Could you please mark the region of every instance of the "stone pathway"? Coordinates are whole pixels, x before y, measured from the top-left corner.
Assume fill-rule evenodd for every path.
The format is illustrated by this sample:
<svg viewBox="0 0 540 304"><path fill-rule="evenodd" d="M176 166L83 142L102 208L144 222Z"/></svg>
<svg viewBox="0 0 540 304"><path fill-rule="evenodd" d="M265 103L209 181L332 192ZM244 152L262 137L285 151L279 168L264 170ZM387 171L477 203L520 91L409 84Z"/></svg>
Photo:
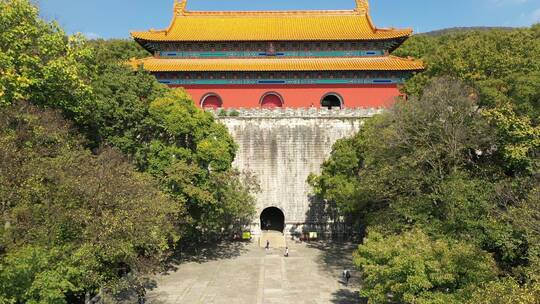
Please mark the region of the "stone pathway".
<svg viewBox="0 0 540 304"><path fill-rule="evenodd" d="M351 268L351 254L353 246L330 243L290 244L290 254L288 258L283 257L283 250L275 250L266 251L260 248L255 243L236 245L233 255L225 252L208 254L209 258L181 263L174 270L155 278L156 288L148 292L148 303L157 304L203 304L288 304L322 304L335 303L339 304L360 303L355 292L359 287L355 277L347 288L341 281L341 272L345 266ZM230 250L226 247L217 250L225 251Z"/></svg>

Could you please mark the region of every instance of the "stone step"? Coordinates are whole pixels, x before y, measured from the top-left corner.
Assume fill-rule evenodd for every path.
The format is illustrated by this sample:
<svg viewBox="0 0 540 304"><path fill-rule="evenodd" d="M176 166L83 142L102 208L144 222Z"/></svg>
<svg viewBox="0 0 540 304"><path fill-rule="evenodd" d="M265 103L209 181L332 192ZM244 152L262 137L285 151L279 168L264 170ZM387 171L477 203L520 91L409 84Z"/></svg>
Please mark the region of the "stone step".
<svg viewBox="0 0 540 304"><path fill-rule="evenodd" d="M288 245L287 244L286 238L283 233L275 231L263 231L259 239L259 246L263 248L266 247L267 240L270 244L270 248L284 248Z"/></svg>

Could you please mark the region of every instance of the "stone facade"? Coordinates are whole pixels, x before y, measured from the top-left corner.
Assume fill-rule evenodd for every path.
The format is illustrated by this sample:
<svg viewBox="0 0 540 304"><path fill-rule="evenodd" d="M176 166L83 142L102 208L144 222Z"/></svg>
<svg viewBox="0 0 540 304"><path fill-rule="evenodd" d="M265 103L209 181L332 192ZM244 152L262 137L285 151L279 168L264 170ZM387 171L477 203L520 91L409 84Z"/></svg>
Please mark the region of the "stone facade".
<svg viewBox="0 0 540 304"><path fill-rule="evenodd" d="M330 110L314 109L279 109L275 110L253 109L215 112L216 116L227 128L239 146L234 165L241 171L251 171L258 179L262 191L257 196L257 217L253 220L252 232L256 235L260 233L260 215L265 208L277 206L285 215L286 234L314 231L326 231L333 220L326 214L324 203L314 200L311 187L306 183L310 173L320 173L320 166L329 157L333 144L339 139L352 136L359 130L365 119L383 111L378 109L356 109Z"/></svg>

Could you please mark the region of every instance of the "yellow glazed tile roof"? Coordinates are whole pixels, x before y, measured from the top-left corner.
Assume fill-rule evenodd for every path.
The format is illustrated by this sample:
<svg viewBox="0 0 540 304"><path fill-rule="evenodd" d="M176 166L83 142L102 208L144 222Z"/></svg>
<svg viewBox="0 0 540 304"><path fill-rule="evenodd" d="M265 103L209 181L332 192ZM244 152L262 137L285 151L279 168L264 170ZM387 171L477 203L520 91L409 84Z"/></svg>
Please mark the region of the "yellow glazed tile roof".
<svg viewBox="0 0 540 304"><path fill-rule="evenodd" d="M217 12L203 11L185 11L186 0L181 0L175 4L175 12L173 20L168 29L137 32L130 33L136 39L151 41L288 41L311 40L369 40L390 39L411 36L412 29L376 29L369 15L369 6L366 0L356 0L358 6L353 10L319 11L244 11L240 12L226 11Z"/></svg>
<svg viewBox="0 0 540 304"><path fill-rule="evenodd" d="M145 70L152 72L199 72L222 71L322 71L351 71L358 70L365 71L369 70L380 71L394 71L398 70L407 71L413 71L425 69L423 63L418 60L408 59L392 56L382 56L380 57L357 57L345 58L341 57L333 58L261 58L207 59L168 59L152 57L137 60L133 60L129 63L135 68L141 64Z"/></svg>

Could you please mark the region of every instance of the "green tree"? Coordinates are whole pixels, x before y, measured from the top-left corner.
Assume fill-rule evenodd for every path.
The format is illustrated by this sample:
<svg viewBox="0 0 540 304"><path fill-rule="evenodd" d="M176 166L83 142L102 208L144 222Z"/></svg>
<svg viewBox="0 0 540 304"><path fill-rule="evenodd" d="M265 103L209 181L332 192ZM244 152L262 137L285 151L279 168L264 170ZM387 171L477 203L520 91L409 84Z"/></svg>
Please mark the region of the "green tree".
<svg viewBox="0 0 540 304"><path fill-rule="evenodd" d="M38 10L26 0L0 0L0 26L3 30L0 34L0 95L0 106L23 100L31 100L36 103L49 105L64 108L69 115L76 120L87 114L79 107L87 101L91 92L91 88L86 80L90 72L82 63L86 61L91 54L88 48L81 47L83 40L80 36L67 37L57 24L45 22L38 18Z"/></svg>
<svg viewBox="0 0 540 304"><path fill-rule="evenodd" d="M475 304L511 303L518 304L535 304L540 302L540 285L536 284L533 284L522 286L514 280L510 278L506 278L498 281L493 281L484 285L474 293L471 299L466 303Z"/></svg>
<svg viewBox="0 0 540 304"><path fill-rule="evenodd" d="M364 215L357 220L366 223L366 217L378 218L376 213L380 211L395 213L389 219L384 219L385 227L397 227L409 223L422 223L431 226L439 226L448 221L445 214L441 212L447 201L454 201L444 196L457 194L472 197L477 196L477 190L486 186L482 183L483 174L493 174L489 168L484 168L480 165L495 156L492 150L494 134L471 98L472 91L460 83L445 78L433 82L422 97L400 102L388 112L370 120L354 138L341 141L336 144L330 159L323 164L323 170L320 176L311 179L316 191L326 199L337 203L343 211ZM486 197L478 196L477 203L469 204L472 214L460 214L475 216L483 212L472 210L486 203ZM462 190L451 194L446 190L451 183ZM477 180L472 179L473 175L468 173L469 168L476 168Z"/></svg>
<svg viewBox="0 0 540 304"><path fill-rule="evenodd" d="M406 83L405 90L408 94L419 95L426 84L433 77L450 76L463 80L476 89L479 96L478 105L488 110L487 114L492 124L498 128L498 146L505 159L502 163L510 173L535 172L539 171L538 157L540 146L539 142L540 126L540 39L538 39L538 25L526 29L479 31L456 33L435 37L413 36L396 54L403 56L414 56L423 58L427 65L426 71L415 76Z"/></svg>
<svg viewBox="0 0 540 304"><path fill-rule="evenodd" d="M207 237L229 229L240 229L251 220L254 210L254 199L251 192L257 189L253 179L231 169L237 147L225 127L214 120L213 116L195 107L190 97L182 90L170 90L156 81L155 77L142 70L133 71L126 63L128 58L143 56L144 51L133 42L119 41L87 41L81 36L68 37L57 24L45 22L38 17L38 8L27 0L0 0L0 145L0 209L3 223L0 227L0 303L53 303L80 302L83 295L104 286L117 285L122 278L140 279L136 276L154 270L182 237L184 245L188 239Z"/></svg>
<svg viewBox="0 0 540 304"><path fill-rule="evenodd" d="M25 82L16 79L24 76L33 84L41 84L6 90L14 94L2 98L2 104L9 104L19 100L28 100L33 103L59 109L87 139L85 145L97 152L101 146L113 146L133 159L138 170L149 173L162 182L159 186L174 195L181 204L187 196L183 189L178 188L171 192L167 187L168 181L162 177L176 161L184 162L202 173L196 186L205 189L211 184L227 187L213 181L217 174L228 174L232 184L239 185L242 176L232 171L231 166L237 148L223 125L216 123L211 115L195 107L190 97L182 90L170 90L156 81L155 77L141 70L135 71L125 63L128 58L142 56L144 51L133 42L121 41L85 41L80 37L68 37L56 24L45 22L38 18L38 9L26 0L2 0L0 17L6 30L0 33L0 44L12 69L5 72L16 78L2 78L6 85L18 86ZM249 191L251 186L237 187L240 197ZM245 201L246 210L253 212L252 198ZM221 212L226 217L235 216L231 211L240 209L234 208ZM238 221L245 222L245 212L238 213ZM214 196L226 189L216 189ZM222 199L212 197L214 201L223 203ZM212 218L220 221L224 219L213 215ZM212 213L216 210L202 208ZM222 226L216 222L211 226ZM28 33L21 39L21 33ZM193 223L195 227L203 223Z"/></svg>
<svg viewBox="0 0 540 304"><path fill-rule="evenodd" d="M137 43L133 40L113 39L106 40L102 39L97 39L88 41L89 46L91 46L95 51L95 56L96 60L102 63L113 62L117 62L127 61L133 58L144 58L149 56L148 51L144 49Z"/></svg>
<svg viewBox="0 0 540 304"><path fill-rule="evenodd" d="M26 103L18 103L0 111L0 160L0 192L2 200L2 217L4 224L0 232L1 240L0 247L5 254L0 257L0 296L14 302L45 303L66 303L66 296L81 297L81 293L94 291L101 286L115 283L124 274L131 271L147 272L156 268L179 236L174 224L184 207L160 191L149 176L139 173L117 152L108 148L95 155L85 150L69 125L58 113L39 109Z"/></svg>
<svg viewBox="0 0 540 304"><path fill-rule="evenodd" d="M171 91L150 104L146 130L151 130L155 134L149 137L150 141L137 152L139 162L143 168L157 177L167 191L185 202L190 216L189 230L196 235L209 234L216 234L232 225L239 229L254 215L254 199L249 193L257 189L252 180L243 178L241 174L233 170L231 166L237 147L224 126L215 122L212 115L195 107L189 96L181 89Z"/></svg>
<svg viewBox="0 0 540 304"><path fill-rule="evenodd" d="M529 279L530 282L534 282L540 285L540 231L539 227L540 211L540 181L536 180L532 181L533 186L532 190L528 191L524 197L516 197L517 202L510 205L508 212L501 215L511 225L519 228L526 237L526 245L528 249L524 254L523 258L530 262L527 265L522 271L525 277Z"/></svg>
<svg viewBox="0 0 540 304"><path fill-rule="evenodd" d="M92 85L96 103L92 104L92 116L80 127L91 140L91 146L96 147L105 143L117 147L127 154L133 156L139 170L150 173L159 181L162 189L175 197L178 201L186 203L188 212L178 219L183 224L186 233L193 238L207 237L216 234L224 228L242 229L242 225L250 221L254 212L254 200L249 191L257 190L254 181L231 169L237 147L224 125L217 123L212 115L203 111L195 106L190 96L182 89L170 90L156 81L155 77L141 70L134 71L122 61L136 53L132 43L113 41L91 42L94 50L94 60L90 64L96 67L97 71L93 77Z"/></svg>
<svg viewBox="0 0 540 304"><path fill-rule="evenodd" d="M517 111L505 111L503 106L483 108L479 104L480 95L460 81L443 78L431 80L419 96L412 96L406 101L398 101L394 107L368 121L356 136L337 142L329 159L323 164L320 176L311 176L309 180L318 195L330 203L336 203L342 214L353 217L358 225L380 234L382 240L399 236L413 227L419 228L432 240L464 244L478 252L486 251L492 254L499 272L527 284L538 284L539 241L536 227L540 226L537 215L538 179L534 173L534 164L538 159L530 145L539 138L531 130L532 120L525 115L518 116ZM387 291L372 284L365 291L371 298L382 299ZM479 280L468 293L460 296L463 301L469 299L476 288L486 282ZM513 139L515 149L523 152L509 157L508 149ZM385 251L381 249L373 254L373 259L386 257ZM417 288L409 285L400 291L416 294ZM508 129L505 139L502 131Z"/></svg>
<svg viewBox="0 0 540 304"><path fill-rule="evenodd" d="M368 236L355 254L354 262L362 271L364 286L362 290L363 295L369 297L371 303L386 303L390 302L401 303L464 303L478 287L482 283L493 281L497 278L497 270L493 258L487 253L480 250L475 246L462 242L441 239L437 240L432 239L420 230L414 229L398 235L385 236L376 232L370 232Z"/></svg>

